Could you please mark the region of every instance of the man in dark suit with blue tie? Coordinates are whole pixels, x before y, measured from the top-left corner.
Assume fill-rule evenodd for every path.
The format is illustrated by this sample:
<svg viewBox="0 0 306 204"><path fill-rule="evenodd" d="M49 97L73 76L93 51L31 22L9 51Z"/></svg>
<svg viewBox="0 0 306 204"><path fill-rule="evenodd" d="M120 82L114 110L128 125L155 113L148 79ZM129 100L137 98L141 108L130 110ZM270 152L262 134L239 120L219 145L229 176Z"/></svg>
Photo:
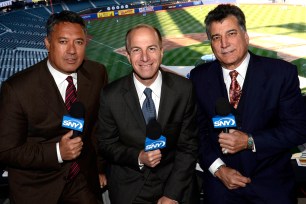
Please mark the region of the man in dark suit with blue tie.
<svg viewBox="0 0 306 204"><path fill-rule="evenodd" d="M193 196L191 191L198 149L196 119L196 108L193 87L189 80L175 74L165 72L160 69L163 53L161 33L154 27L147 25L138 25L128 31L126 37L126 43L127 57L133 67L133 73L113 82L104 88L101 95L99 117L99 126L97 134L101 151L110 164L110 169L107 175L111 204L157 204L169 204L182 203L195 204L197 195ZM146 133L146 123L155 118L161 126L161 133L166 139L166 148L144 152Z"/></svg>
<svg viewBox="0 0 306 204"><path fill-rule="evenodd" d="M191 73L191 79L195 87L198 104L200 135L200 163L204 171L204 195L207 204L274 204L278 203L285 204L292 204L296 202L293 173L290 161L290 149L305 142L306 113L305 108L299 87L299 81L296 66L282 60L257 56L248 51L249 38L246 30L244 13L237 6L227 5L219 5L207 15L205 21L207 34L217 60L196 67ZM214 129L212 119L216 114L215 108L218 98L224 98L229 101L232 106L232 112L236 118L237 127L229 130L226 134L219 129Z"/></svg>

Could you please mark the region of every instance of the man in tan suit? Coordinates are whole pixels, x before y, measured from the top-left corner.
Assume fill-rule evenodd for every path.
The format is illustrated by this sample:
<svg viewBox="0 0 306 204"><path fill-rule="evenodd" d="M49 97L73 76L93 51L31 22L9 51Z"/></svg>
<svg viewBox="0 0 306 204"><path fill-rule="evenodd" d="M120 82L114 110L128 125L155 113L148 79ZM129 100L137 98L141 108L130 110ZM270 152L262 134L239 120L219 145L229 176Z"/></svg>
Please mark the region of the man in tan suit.
<svg viewBox="0 0 306 204"><path fill-rule="evenodd" d="M65 203L99 203L101 199L97 161L92 134L97 117L99 94L101 89L107 82L107 74L104 66L93 61L85 60L86 34L86 28L83 19L74 12L64 11L50 16L47 23L47 36L45 40L45 45L49 52L48 58L29 68L15 75L2 84L0 96L0 162L7 165L9 176L10 198L11 203L29 203L33 204L40 203L48 204ZM73 132L61 126L63 115L67 115L68 111L65 105L66 89L69 82L65 79L71 75L73 85L76 89L77 100L85 106L85 121L84 130L80 137L71 138ZM69 179L70 165L76 162L80 170L74 178Z"/></svg>

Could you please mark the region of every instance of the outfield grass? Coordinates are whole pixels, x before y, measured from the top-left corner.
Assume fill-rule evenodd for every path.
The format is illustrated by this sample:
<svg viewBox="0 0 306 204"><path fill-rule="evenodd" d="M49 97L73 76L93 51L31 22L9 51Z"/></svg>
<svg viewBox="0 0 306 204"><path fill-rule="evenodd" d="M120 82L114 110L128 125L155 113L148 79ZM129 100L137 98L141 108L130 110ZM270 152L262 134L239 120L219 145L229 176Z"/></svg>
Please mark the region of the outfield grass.
<svg viewBox="0 0 306 204"><path fill-rule="evenodd" d="M161 32L163 36L171 36L180 34L197 33L204 33L203 20L207 14L215 5L204 6L190 7L185 9L164 11L148 14L145 16L139 15L129 16L118 18L109 18L101 20L93 20L88 24L89 30L89 34L92 38L87 49L87 55L90 59L101 62L106 65L109 74L110 82L125 75L131 71L131 67L125 57L112 51L116 49L124 46L124 39L126 31L131 27L140 23L146 23L157 27ZM306 40L306 7L300 6L287 6L272 4L274 5L240 5L246 16L248 32L252 32L288 36ZM202 55L212 53L208 41L198 44L166 51L164 55L163 64L175 66L182 65L194 65ZM305 55L301 58L292 62L298 66L300 75L306 77L306 50ZM262 56L277 57L276 53L267 49L262 49L250 47L251 51Z"/></svg>

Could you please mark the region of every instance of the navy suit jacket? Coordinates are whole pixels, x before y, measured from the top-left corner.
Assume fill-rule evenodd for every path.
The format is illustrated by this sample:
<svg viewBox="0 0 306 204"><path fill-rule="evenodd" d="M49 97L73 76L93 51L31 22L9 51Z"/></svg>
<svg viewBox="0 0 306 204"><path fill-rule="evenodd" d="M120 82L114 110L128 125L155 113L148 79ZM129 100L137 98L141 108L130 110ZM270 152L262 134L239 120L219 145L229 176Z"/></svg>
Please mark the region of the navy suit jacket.
<svg viewBox="0 0 306 204"><path fill-rule="evenodd" d="M226 187L216 178L212 176L208 169L211 164L218 158L222 159L226 165L237 170L243 175L251 178L252 182L247 186L257 194L261 196L262 200L268 201L276 196L282 201L283 196L293 195L293 188L294 182L292 169L290 165L290 149L306 141L305 131L306 123L306 113L305 108L299 87L299 83L296 66L281 60L262 57L250 53L251 55L242 91L242 95L236 111L233 107L233 113L236 117L237 129L253 135L256 148L256 153L249 150L244 150L235 154L227 155L223 155L218 141L218 135L222 129L214 129L213 124L211 119L216 115L215 108L216 100L221 97L228 98L226 88L223 77L221 65L217 60L209 63L203 64L191 71L191 79L195 87L198 103L198 107L201 143L200 148L200 163L205 172L205 182L204 187L210 194L216 194L219 192L211 189L211 185L219 185L221 189ZM213 199L222 198L220 194Z"/></svg>

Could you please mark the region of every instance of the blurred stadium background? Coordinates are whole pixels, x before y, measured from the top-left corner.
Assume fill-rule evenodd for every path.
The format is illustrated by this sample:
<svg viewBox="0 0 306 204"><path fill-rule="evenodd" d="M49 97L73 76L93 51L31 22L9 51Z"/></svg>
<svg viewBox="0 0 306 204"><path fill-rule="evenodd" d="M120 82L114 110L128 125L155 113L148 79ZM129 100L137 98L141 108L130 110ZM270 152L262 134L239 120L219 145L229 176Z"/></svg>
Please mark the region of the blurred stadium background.
<svg viewBox="0 0 306 204"><path fill-rule="evenodd" d="M184 0L179 1L173 0L70 0L63 1L57 0L38 1L32 0L19 1L6 0L0 0L0 83L13 74L34 64L47 56L43 41L45 34L45 23L49 15L53 12L58 12L62 10L72 10L81 14L86 21L89 32L89 43L87 49L87 58L104 63L109 71L110 82L130 72L131 67L124 55L124 37L127 30L132 26L139 23L147 23L158 27L167 43L163 62L163 66L186 76L191 68L212 58L209 44L204 33L203 21L207 13L218 3L234 3L239 5L246 14L247 26L251 41L250 50L260 55L283 59L297 65L301 79L301 87L306 94L306 5L305 0L209 0L196 1Z"/></svg>

